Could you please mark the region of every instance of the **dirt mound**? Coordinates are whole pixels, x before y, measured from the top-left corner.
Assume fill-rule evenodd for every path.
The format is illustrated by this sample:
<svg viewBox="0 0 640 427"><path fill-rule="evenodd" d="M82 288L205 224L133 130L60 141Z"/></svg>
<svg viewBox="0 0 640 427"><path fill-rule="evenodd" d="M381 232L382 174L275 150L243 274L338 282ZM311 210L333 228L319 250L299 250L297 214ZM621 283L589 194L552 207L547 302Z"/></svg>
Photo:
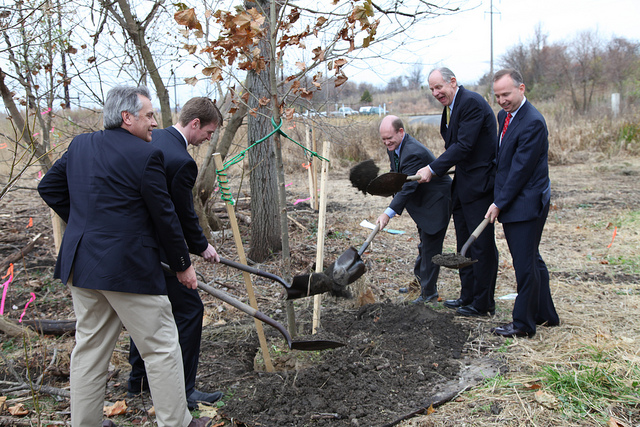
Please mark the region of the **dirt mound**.
<svg viewBox="0 0 640 427"><path fill-rule="evenodd" d="M225 392L230 395L221 411L228 418L245 425L258 426L325 424L329 418L332 426L350 425L375 426L390 422L424 404L426 398L437 390L439 385L458 376L462 365L460 355L469 334L465 327L452 322L453 316L450 311L435 310L424 304L393 304L388 302L368 305L358 310L331 310L323 312L322 330L317 334L304 339L332 339L346 343L345 347L319 353L293 352L275 358L276 373L257 372L247 358L249 345L241 340L203 341L202 354L210 356L201 358L200 373L207 373L207 384L229 385ZM252 333L247 340L254 342L254 354L258 347L257 339Z"/></svg>

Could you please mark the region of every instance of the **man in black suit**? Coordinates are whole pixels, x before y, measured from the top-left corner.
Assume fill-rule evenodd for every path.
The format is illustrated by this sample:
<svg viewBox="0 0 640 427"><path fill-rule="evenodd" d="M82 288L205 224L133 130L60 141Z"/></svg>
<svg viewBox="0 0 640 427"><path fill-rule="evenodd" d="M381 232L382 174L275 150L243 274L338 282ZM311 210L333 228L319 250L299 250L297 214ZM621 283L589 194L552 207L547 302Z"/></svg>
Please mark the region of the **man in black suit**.
<svg viewBox="0 0 640 427"><path fill-rule="evenodd" d="M190 99L183 107L178 123L167 128L153 131L151 144L163 152L166 175L167 187L179 219L183 234L191 253L200 255L209 262L219 262L219 257L212 245L208 243L195 212L192 192L198 172L197 165L187 150L188 145L198 146L208 140L222 122L222 117L214 102L205 96ZM224 395L220 392L206 393L195 389L195 382L198 365L204 308L197 290L182 287L174 275L165 274L168 294L179 335L185 373L185 381L186 393L189 409L197 409L197 402L214 403ZM143 390L148 388L144 364L132 339L129 360L132 367L128 383L128 391L132 394L138 394ZM162 262L167 262L165 254L161 253Z"/></svg>
<svg viewBox="0 0 640 427"><path fill-rule="evenodd" d="M109 361L123 325L137 342L147 369L158 425L169 427L183 426L204 427L209 418L193 419L188 411L178 334L172 314L160 261L159 248L163 249L169 264L177 273L178 280L188 288L196 289L197 280L173 205L167 191L162 152L149 144L153 128L157 126L148 90L144 87L129 87L119 86L108 92L103 111L105 130L76 136L64 154L45 175L38 187L41 197L67 224L56 264L55 277L70 285L76 318L76 344L71 356L71 420L74 427L98 426L102 419L105 387ZM114 425L109 419L104 425Z"/></svg>
<svg viewBox="0 0 640 427"><path fill-rule="evenodd" d="M442 252L443 243L451 214L451 202L450 195L451 179L445 174L441 177L436 177L428 184L421 185L414 181L405 183L400 192L395 194L388 208L375 220L383 230L391 218L402 213L405 208L416 224L420 238L419 253L414 266L414 274L420 280L421 294L413 303L435 302L438 298L437 281L440 267L432 262L432 257ZM420 168L435 160L433 153L413 137L405 133L402 121L398 117L390 115L382 120L379 131L382 140L386 147L390 161L391 171L412 175Z"/></svg>
<svg viewBox="0 0 640 427"><path fill-rule="evenodd" d="M441 134L445 142L445 152L427 166L416 172L422 176L420 183L428 182L435 177L444 176L450 168L455 167L455 175L452 186L453 216L457 241L457 252L461 251L462 247L476 227L484 220L484 215L493 198L493 192L495 168L495 156L497 145L495 116L487 101L477 93L466 90L463 86L458 86L456 78L450 69L444 67L431 70L428 78L429 86L433 96L444 106L441 122ZM495 313L494 293L498 267L498 253L494 237L494 227L490 223L470 248L466 255L479 261L470 266L460 269L461 290L459 299L445 301L444 306L456 309L458 314L469 316L484 316Z"/></svg>
<svg viewBox="0 0 640 427"><path fill-rule="evenodd" d="M504 233L511 253L516 276L518 296L515 301L512 322L493 329L493 333L506 337L521 336L534 336L537 325L557 326L560 322L551 297L548 271L539 251L539 244L550 206L550 182L548 174L548 131L544 118L525 97L525 87L521 74L512 68L495 73L493 86L496 99L502 109L498 115L500 144L498 149L494 199L485 216L493 223L497 218L503 225Z"/></svg>

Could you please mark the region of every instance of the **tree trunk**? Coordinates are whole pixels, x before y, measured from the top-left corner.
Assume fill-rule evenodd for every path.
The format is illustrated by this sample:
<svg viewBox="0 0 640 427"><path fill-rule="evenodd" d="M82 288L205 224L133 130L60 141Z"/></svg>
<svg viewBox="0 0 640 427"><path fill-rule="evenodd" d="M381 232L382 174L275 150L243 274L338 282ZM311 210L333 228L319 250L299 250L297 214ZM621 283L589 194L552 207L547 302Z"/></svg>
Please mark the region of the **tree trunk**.
<svg viewBox="0 0 640 427"><path fill-rule="evenodd" d="M280 234L281 230L278 206L276 164L272 137L250 149L248 155L250 168L251 212L252 221L251 228L251 248L249 252L249 258L258 262L264 261L272 252L280 251L282 243ZM272 112L271 108L275 108L272 102L264 106L259 107L259 100L264 98L271 99L269 71L267 63L267 69L259 72L249 71L247 77L247 87L251 95L247 106L252 110L257 109L257 115L250 114L248 118L248 141L249 145L261 139L273 130L271 122ZM265 37L257 44L262 56L269 57L269 21L265 19ZM255 3L246 3L247 9L256 3L260 12L264 14L268 11L269 2L265 0L260 0Z"/></svg>
<svg viewBox="0 0 640 427"><path fill-rule="evenodd" d="M145 38L146 25L152 20L155 14L164 1L160 0L156 1L143 23L138 22L134 17L131 11L131 8L127 0L117 0L117 4L119 5L122 12L122 16L118 15L110 2L102 1L103 6L108 10L119 24L127 33L131 38L141 57L144 65L155 87L158 99L161 109L161 114L162 122L161 127L165 128L173 124L173 120L171 111L169 94L160 74Z"/></svg>

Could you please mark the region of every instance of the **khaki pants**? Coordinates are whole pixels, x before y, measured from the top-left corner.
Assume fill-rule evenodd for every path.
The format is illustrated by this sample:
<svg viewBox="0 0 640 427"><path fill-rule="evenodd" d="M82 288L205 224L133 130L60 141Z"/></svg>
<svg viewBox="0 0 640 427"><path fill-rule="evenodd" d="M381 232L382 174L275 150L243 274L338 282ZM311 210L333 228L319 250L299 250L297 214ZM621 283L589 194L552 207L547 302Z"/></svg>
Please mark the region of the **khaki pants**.
<svg viewBox="0 0 640 427"><path fill-rule="evenodd" d="M94 290L70 286L77 320L76 331L76 344L71 357L71 419L73 427L98 427L102 424L106 381L110 359L123 324L135 342L145 363L157 421L159 427L187 427L192 418L187 407L182 359L177 330L167 296L139 294Z"/></svg>

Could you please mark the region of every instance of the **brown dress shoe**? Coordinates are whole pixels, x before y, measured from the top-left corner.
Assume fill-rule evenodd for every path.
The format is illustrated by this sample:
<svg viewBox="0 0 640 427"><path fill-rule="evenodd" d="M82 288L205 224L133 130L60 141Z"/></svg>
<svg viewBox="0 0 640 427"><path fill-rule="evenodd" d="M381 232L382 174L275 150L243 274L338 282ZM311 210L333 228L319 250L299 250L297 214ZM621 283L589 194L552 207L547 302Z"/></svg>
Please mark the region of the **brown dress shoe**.
<svg viewBox="0 0 640 427"><path fill-rule="evenodd" d="M192 420L188 426L189 427L208 427L211 420L209 417L202 417L200 418L192 418Z"/></svg>

